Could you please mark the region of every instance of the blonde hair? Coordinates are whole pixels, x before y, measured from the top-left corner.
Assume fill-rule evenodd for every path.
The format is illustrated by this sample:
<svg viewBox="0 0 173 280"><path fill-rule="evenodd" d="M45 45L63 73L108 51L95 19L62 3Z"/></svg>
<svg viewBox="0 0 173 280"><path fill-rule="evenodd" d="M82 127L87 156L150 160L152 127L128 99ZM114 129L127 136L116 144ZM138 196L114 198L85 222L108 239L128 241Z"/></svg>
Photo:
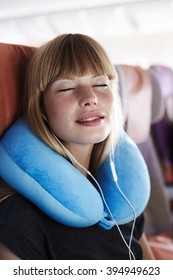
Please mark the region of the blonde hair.
<svg viewBox="0 0 173 280"><path fill-rule="evenodd" d="M102 46L95 40L87 35L77 34L64 34L59 36L58 36L44 45L37 49L30 62L27 70L26 81L26 85L24 97L24 115L31 127L37 135L53 149L67 158L69 157L54 137L48 125L42 117L42 95L46 90L56 79L63 78L68 78L76 76L81 76L88 73L91 73L95 75L107 75L111 81L115 97L115 121L110 134L103 142L94 145L94 147L91 158L90 171L93 172L101 163L116 144L123 126L123 119L117 86L118 80L117 74L106 53Z"/></svg>

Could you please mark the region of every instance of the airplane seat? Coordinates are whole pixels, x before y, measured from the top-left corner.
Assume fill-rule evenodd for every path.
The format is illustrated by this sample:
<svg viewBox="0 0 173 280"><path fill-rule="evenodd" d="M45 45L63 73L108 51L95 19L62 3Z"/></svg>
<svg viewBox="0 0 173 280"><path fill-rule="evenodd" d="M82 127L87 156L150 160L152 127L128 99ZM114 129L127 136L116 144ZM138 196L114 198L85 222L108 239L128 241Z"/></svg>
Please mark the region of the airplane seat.
<svg viewBox="0 0 173 280"><path fill-rule="evenodd" d="M128 98L127 93L128 93L127 89L127 85L125 80L125 76L122 69L120 65L115 65L115 68L118 75L118 90L120 94L121 103L122 107L123 115L124 120L126 121L127 117L127 106Z"/></svg>
<svg viewBox="0 0 173 280"><path fill-rule="evenodd" d="M25 71L28 62L32 55L34 51L33 47L18 45L12 44L0 43L0 138L5 131L20 115L22 110L21 105L22 107L22 95L24 87Z"/></svg>
<svg viewBox="0 0 173 280"><path fill-rule="evenodd" d="M0 43L0 138L5 132L16 120L21 114L22 110L22 96L24 88L25 71L28 62L34 52L34 48L33 47L14 44ZM4 192L7 198L12 192L10 187L3 181L0 176L0 184L1 190L0 197L0 201L4 201Z"/></svg>
<svg viewBox="0 0 173 280"><path fill-rule="evenodd" d="M171 186L173 189L173 132L173 70L167 66L159 65L152 65L149 70L153 72L157 77L159 81L161 89L165 107L165 112L164 116L160 120L160 121L152 125L151 129L153 138L161 164L162 169L164 177L164 181L166 186Z"/></svg>
<svg viewBox="0 0 173 280"><path fill-rule="evenodd" d="M159 259L169 258L173 259L173 249L169 245L169 249L165 253L166 242L172 240L172 227L170 209L165 191L163 175L159 160L151 134L151 126L159 121L163 117L165 110L163 99L161 92L160 85L156 76L153 72L148 71L138 66L122 65L118 65L117 69L119 74L121 69L121 75L119 75L120 83L126 83L126 86L123 91L120 85L120 92L121 98L127 98L127 100L122 102L122 106L124 104L128 107L123 111L126 111L125 120L126 126L126 130L129 135L135 142L138 146L147 164L151 182L151 194L149 202L145 211L145 231L156 258ZM164 235L164 244L162 250L158 249L160 245L160 239L157 238Z"/></svg>

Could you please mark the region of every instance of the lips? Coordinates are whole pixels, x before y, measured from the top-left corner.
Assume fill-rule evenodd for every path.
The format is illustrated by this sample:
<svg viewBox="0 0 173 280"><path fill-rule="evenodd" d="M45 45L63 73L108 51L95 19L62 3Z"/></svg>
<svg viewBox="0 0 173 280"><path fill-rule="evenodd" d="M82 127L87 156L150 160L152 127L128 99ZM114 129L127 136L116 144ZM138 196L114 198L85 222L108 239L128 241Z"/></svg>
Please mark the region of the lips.
<svg viewBox="0 0 173 280"><path fill-rule="evenodd" d="M105 117L105 115L101 112L90 112L88 113L82 114L77 120L76 122L81 125L86 125L90 126L99 124Z"/></svg>

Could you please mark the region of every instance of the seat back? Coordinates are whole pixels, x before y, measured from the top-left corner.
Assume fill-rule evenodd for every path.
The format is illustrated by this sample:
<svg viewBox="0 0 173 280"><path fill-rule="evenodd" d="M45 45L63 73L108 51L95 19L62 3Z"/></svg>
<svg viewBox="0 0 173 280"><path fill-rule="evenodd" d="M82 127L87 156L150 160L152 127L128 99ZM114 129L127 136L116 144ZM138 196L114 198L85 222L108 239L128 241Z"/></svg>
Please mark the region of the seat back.
<svg viewBox="0 0 173 280"><path fill-rule="evenodd" d="M4 133L7 128L19 117L22 111L22 97L24 89L24 85L25 73L28 62L34 52L35 48L27 46L18 45L10 44L0 43L0 137Z"/></svg>
<svg viewBox="0 0 173 280"><path fill-rule="evenodd" d="M158 234L161 232L165 232L172 233L172 229L170 211L164 188L164 182L161 167L151 135L151 127L153 123L157 123L164 115L164 103L160 85L157 76L152 72L137 66L119 65L119 67L123 72L123 80L120 82L126 83L126 88L127 92L120 91L120 95L121 95L128 100L122 102L127 106L126 111L127 132L132 139L136 142L147 164L150 176L151 184L151 196L145 212L146 220L145 229L146 235L154 234ZM121 76L119 76L120 80Z"/></svg>

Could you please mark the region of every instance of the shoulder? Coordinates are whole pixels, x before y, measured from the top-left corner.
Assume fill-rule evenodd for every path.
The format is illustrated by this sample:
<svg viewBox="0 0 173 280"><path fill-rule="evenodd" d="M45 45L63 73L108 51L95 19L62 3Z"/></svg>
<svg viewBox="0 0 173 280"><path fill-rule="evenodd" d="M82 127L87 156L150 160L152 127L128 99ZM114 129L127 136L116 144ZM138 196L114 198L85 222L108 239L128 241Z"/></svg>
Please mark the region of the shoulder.
<svg viewBox="0 0 173 280"><path fill-rule="evenodd" d="M50 218L31 202L20 194L17 193L12 195L6 199L1 203L0 204L0 226L3 226L7 228L11 229L16 232L16 234L22 235L24 234L31 238L35 238L36 235L40 235L44 232L44 228L46 223L49 222Z"/></svg>
<svg viewBox="0 0 173 280"><path fill-rule="evenodd" d="M45 254L44 241L44 232L45 214L43 213L35 206L29 201L22 196L18 194L13 194L1 203L0 204L0 242L6 246L20 257L23 259L37 259L44 258Z"/></svg>
<svg viewBox="0 0 173 280"><path fill-rule="evenodd" d="M40 211L29 201L21 195L16 193L14 194L13 194L2 202L1 204L0 202L0 224L4 223L5 224L14 224L21 221L21 222L26 221L24 222L31 220L33 216L33 213L35 218L39 218L40 214Z"/></svg>

